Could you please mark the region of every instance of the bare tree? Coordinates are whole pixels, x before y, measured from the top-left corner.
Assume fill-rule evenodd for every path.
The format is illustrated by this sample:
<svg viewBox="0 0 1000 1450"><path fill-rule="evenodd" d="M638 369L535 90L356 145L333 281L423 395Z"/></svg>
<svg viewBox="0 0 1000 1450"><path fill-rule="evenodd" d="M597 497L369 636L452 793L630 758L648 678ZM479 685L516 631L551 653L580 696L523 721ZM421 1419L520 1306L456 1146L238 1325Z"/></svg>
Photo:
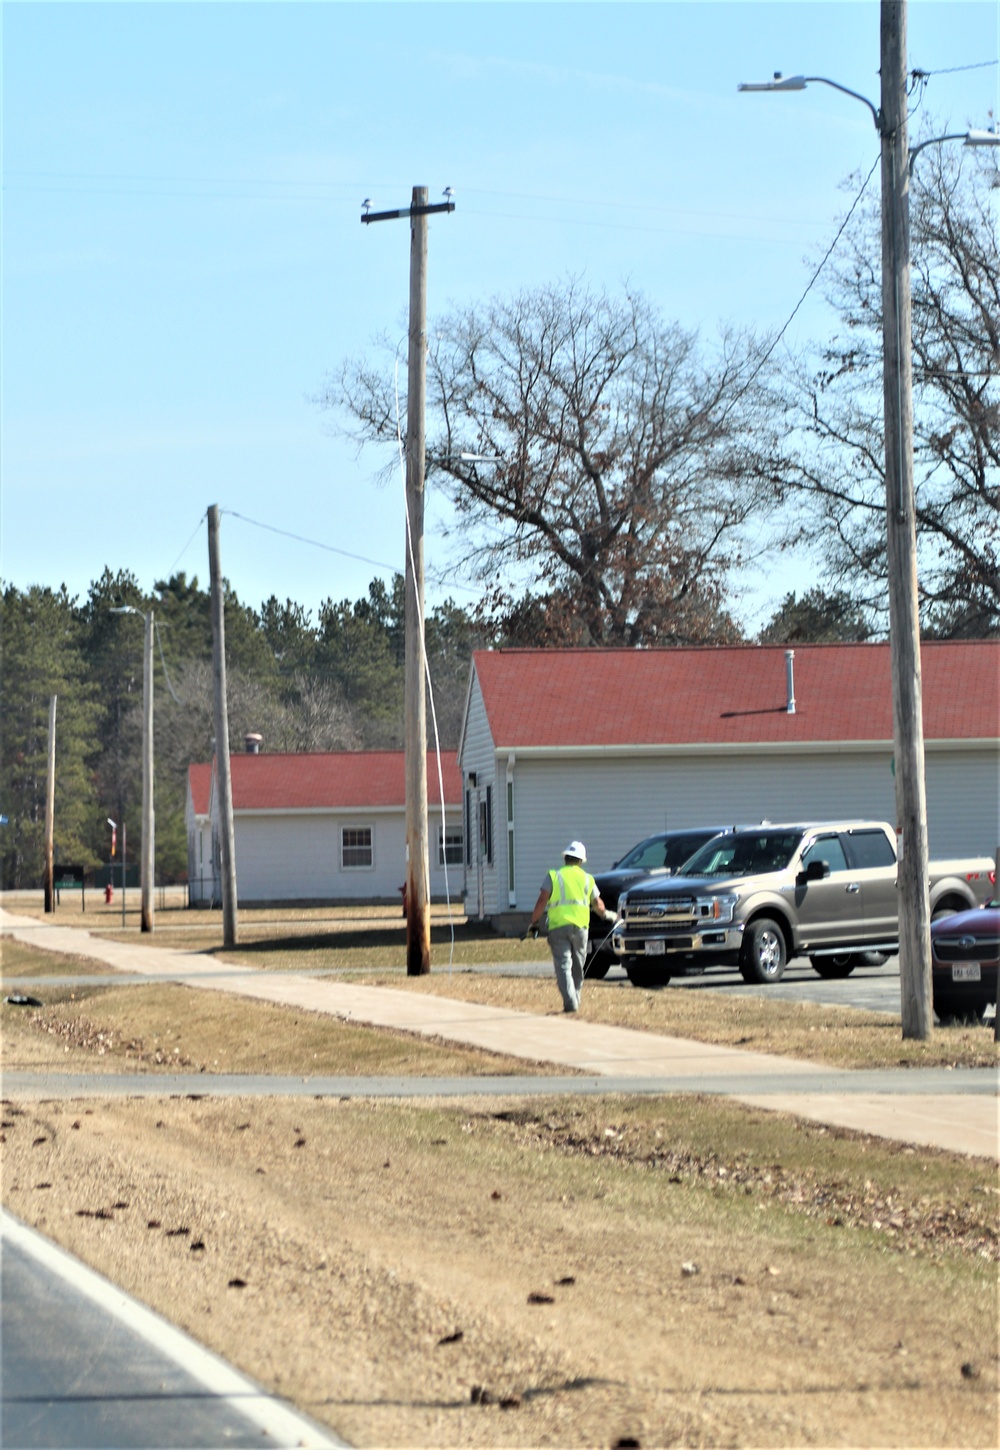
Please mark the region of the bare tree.
<svg viewBox="0 0 1000 1450"><path fill-rule="evenodd" d="M928 632L947 635L996 633L1000 628L1000 561L997 554L1000 517L1000 275L995 201L990 196L997 173L994 161L954 146L928 147L919 155L911 189L912 322L916 504L922 621ZM791 467L777 461L774 474L808 503L806 527L814 531L817 511L829 532L827 575L884 620L887 608L881 372L881 310L878 203L874 196L859 208L845 234L847 245L831 274L827 294L845 327L824 350L819 368L798 367L792 386L804 443Z"/></svg>
<svg viewBox="0 0 1000 1450"><path fill-rule="evenodd" d="M428 478L442 480L456 510L467 563L487 588L485 613L523 619L525 590L543 615L546 635L555 639L626 645L718 637L736 632L721 606L728 572L743 563L744 527L767 507L761 483L769 450L776 446L773 415L753 341L728 333L710 358L703 356L696 336L662 319L640 294L594 292L573 280L456 312L433 327L428 362ZM346 413L352 433L363 443L397 441L396 393L391 367L368 361L349 363L323 400Z"/></svg>

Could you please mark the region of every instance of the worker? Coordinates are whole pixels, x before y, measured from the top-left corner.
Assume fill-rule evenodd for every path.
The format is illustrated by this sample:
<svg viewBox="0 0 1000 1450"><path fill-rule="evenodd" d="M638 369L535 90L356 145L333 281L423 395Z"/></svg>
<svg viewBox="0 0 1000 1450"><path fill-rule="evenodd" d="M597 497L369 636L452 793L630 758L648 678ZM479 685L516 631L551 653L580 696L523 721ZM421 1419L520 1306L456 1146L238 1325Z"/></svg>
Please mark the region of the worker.
<svg viewBox="0 0 1000 1450"><path fill-rule="evenodd" d="M562 867L548 872L531 915L528 931L536 933L543 914L548 916L548 942L552 955L556 980L566 1013L578 1012L584 975L591 908L606 919L615 920L615 913L608 911L601 898L594 878L585 872L586 850L582 842L574 839L564 850Z"/></svg>

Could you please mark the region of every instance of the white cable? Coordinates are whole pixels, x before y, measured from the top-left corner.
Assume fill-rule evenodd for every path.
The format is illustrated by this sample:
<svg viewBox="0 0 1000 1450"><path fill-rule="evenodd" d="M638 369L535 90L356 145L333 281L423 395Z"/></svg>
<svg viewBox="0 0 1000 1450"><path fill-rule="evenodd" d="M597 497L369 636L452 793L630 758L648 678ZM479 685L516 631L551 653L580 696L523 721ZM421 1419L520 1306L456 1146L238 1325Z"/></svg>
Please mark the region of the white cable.
<svg viewBox="0 0 1000 1450"><path fill-rule="evenodd" d="M452 912L446 844L447 840L447 819L440 743L433 688L426 651L424 629L420 629L420 648L423 671L427 684L433 727L441 813L442 851L446 901L450 933L450 945L448 969L449 977L452 971L455 941L454 917ZM398 383L399 362L397 357L395 368L395 387L397 440L404 493L404 512L406 519L406 532L407 548L414 590L417 586L417 574L412 539L411 524L406 493L406 470L401 428L400 401ZM430 887L428 862L428 893Z"/></svg>
<svg viewBox="0 0 1000 1450"><path fill-rule="evenodd" d="M168 690L175 702L179 705L183 705L184 702L178 697L172 685L168 674L163 651L160 630L154 614L154 629L156 636L164 675Z"/></svg>

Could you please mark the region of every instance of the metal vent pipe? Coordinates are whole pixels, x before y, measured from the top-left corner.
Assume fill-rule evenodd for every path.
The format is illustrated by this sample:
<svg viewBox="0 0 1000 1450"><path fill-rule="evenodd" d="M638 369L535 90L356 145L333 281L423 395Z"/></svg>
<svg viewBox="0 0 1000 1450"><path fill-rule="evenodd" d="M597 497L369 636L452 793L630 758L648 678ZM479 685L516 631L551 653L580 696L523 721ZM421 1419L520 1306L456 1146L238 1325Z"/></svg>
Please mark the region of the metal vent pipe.
<svg viewBox="0 0 1000 1450"><path fill-rule="evenodd" d="M794 689L794 650L785 650L787 697L786 712L791 715L796 713L796 705Z"/></svg>

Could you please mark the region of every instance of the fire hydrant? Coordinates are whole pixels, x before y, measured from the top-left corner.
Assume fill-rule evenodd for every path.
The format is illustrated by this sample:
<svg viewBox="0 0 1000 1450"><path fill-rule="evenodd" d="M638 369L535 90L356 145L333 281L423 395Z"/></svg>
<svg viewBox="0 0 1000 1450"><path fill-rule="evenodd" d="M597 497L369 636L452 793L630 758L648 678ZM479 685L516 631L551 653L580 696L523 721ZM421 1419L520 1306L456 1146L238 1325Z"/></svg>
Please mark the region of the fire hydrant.
<svg viewBox="0 0 1000 1450"><path fill-rule="evenodd" d="M106 904L110 905L112 902L114 893L112 883L108 881L104 889L104 897Z"/></svg>

